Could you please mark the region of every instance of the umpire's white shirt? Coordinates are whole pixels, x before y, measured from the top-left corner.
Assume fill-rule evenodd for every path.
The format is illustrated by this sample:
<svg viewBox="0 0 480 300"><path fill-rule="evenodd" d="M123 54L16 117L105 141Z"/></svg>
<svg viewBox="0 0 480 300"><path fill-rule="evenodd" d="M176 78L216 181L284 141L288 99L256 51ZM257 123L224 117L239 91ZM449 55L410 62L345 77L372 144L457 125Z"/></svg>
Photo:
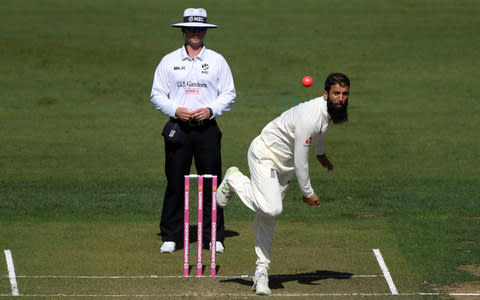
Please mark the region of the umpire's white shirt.
<svg viewBox="0 0 480 300"><path fill-rule="evenodd" d="M284 173L295 172L300 188L304 196L308 198L313 196L314 192L310 182L308 161L310 146L314 146L317 154L324 154L323 136L332 124L332 122L328 114L326 101L322 96L300 104L286 111L265 126L260 135L265 144L275 156L278 159L277 164L280 172Z"/></svg>
<svg viewBox="0 0 480 300"><path fill-rule="evenodd" d="M194 58L190 58L184 46L163 57L156 69L151 94L151 101L154 105L156 109L168 116L175 118L175 112L178 107L184 107L193 110L204 107L211 107L213 114L211 118L218 116L231 109L235 101L236 95L233 78L229 67L223 56L212 50L208 49L204 46L199 55Z"/></svg>

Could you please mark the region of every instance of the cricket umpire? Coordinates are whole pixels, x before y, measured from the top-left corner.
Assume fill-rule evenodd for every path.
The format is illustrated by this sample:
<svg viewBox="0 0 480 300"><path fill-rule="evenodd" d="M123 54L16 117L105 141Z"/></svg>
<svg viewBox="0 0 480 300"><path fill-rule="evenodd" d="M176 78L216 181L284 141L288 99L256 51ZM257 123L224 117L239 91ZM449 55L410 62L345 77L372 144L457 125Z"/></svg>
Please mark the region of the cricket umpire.
<svg viewBox="0 0 480 300"><path fill-rule="evenodd" d="M188 8L184 11L183 22L171 25L181 28L184 40L182 47L164 56L155 71L151 95L151 101L156 109L170 118L162 131L165 148L165 170L167 182L162 211L160 229L163 243L159 251L170 253L183 247L184 175L190 174L193 159L197 174L210 174L217 175L220 183L222 174L221 157L221 139L222 135L215 118L231 109L235 101L236 93L230 68L222 55L205 47L203 40L208 29L219 27L207 22L207 11L202 8ZM211 232L211 184L204 184L204 241L209 241ZM217 252L224 252L224 227L223 211L220 207L217 211Z"/></svg>

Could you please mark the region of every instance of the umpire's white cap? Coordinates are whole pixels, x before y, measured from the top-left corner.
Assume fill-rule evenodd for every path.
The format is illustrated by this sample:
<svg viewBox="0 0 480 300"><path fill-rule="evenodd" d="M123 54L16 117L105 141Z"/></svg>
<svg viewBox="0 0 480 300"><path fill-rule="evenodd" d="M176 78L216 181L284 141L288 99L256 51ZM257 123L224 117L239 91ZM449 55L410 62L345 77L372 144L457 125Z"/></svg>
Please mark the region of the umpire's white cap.
<svg viewBox="0 0 480 300"><path fill-rule="evenodd" d="M207 13L205 9L201 8L188 8L184 10L183 22L179 23L173 24L170 26L177 27L196 27L213 28L217 28L218 26L214 24L209 24L207 21Z"/></svg>

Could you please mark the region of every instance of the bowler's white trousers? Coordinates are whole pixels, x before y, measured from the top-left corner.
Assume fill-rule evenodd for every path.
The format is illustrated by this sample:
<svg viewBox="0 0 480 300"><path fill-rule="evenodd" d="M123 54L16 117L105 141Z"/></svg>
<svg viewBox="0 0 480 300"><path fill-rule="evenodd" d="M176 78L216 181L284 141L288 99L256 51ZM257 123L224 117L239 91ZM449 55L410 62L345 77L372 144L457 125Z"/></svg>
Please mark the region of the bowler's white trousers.
<svg viewBox="0 0 480 300"><path fill-rule="evenodd" d="M273 237L276 217L282 213L283 206L282 203L290 180L295 172L293 166L287 166L277 159L274 153L266 146L261 137L257 137L252 142L248 151L248 162L251 180L240 172L232 174L228 179L228 183L233 189L245 205L256 213L253 224L253 228L255 239L255 250L257 257L257 268L268 268L270 261L270 253Z"/></svg>

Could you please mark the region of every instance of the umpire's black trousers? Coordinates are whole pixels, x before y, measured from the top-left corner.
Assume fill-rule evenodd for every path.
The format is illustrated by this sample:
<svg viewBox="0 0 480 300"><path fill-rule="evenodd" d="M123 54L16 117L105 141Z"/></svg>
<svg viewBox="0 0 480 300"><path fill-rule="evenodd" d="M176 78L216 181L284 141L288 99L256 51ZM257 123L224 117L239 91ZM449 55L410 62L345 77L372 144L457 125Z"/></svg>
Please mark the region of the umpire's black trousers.
<svg viewBox="0 0 480 300"><path fill-rule="evenodd" d="M174 119L170 119L166 126L171 125L176 125L175 130L181 130L178 133L181 137L180 141L171 142L168 136L168 132L164 133L165 149L165 171L167 179L167 186L164 198L161 220L160 224L161 236L163 241L175 241L178 250L183 247L184 187L184 175L188 175L191 171L192 159L194 159L195 167L198 174L210 174L218 176L218 186L222 179L221 156L221 140L222 134L215 120L208 120L201 124L195 123L187 123ZM204 226L203 231L204 235L203 239L204 243L203 247L208 247L210 241L211 231L211 179L204 179ZM222 208L217 207L217 241L223 242L225 234L224 229L224 217ZM191 203L197 199L196 195L191 195ZM190 230L191 233L196 234L196 231ZM196 213L191 210L191 214ZM191 184L192 188L195 182Z"/></svg>

